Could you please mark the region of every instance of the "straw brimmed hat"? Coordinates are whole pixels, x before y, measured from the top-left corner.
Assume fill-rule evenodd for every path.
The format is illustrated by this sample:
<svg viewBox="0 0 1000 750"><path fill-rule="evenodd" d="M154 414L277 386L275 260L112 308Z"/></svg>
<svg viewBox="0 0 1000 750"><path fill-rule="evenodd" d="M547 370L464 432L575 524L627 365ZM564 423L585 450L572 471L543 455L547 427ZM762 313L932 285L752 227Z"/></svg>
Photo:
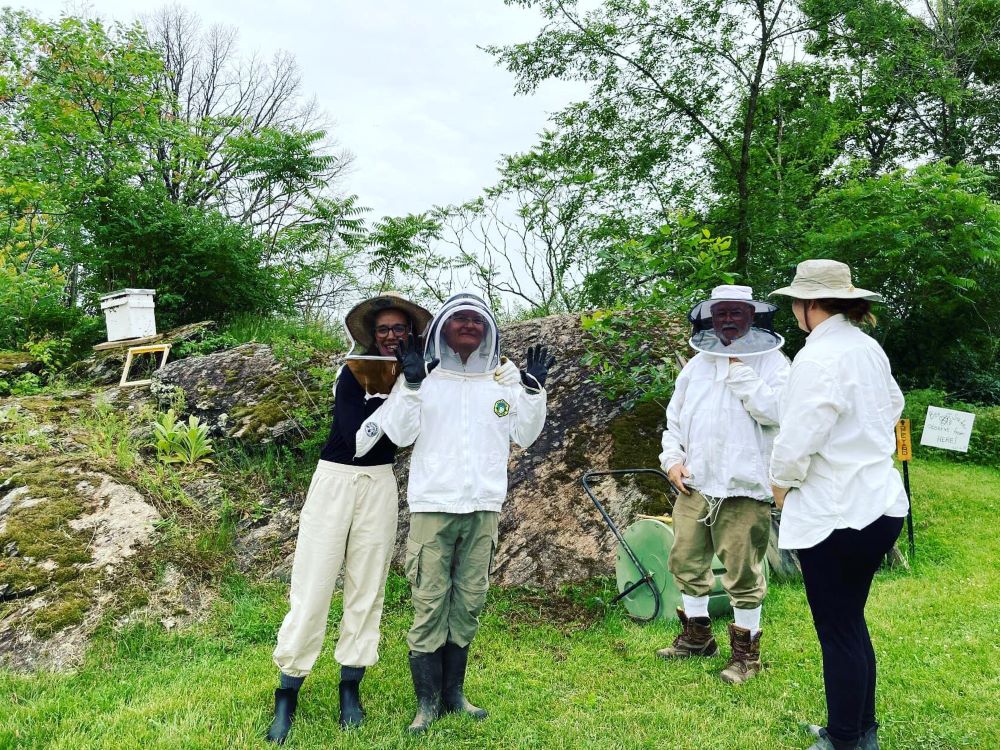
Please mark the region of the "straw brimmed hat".
<svg viewBox="0 0 1000 750"><path fill-rule="evenodd" d="M420 336L432 318L432 314L424 308L410 301L396 291L387 291L376 297L363 301L350 310L345 317L345 325L356 346L356 353L367 352L375 346L374 335L375 318L379 312L390 309L397 309L407 314L411 321L414 335Z"/></svg>
<svg viewBox="0 0 1000 750"><path fill-rule="evenodd" d="M841 262L828 259L813 259L800 262L796 268L796 272L791 285L771 292L768 296L783 295L799 299L862 299L874 302L883 302L881 295L868 290L857 288L852 283L850 266Z"/></svg>

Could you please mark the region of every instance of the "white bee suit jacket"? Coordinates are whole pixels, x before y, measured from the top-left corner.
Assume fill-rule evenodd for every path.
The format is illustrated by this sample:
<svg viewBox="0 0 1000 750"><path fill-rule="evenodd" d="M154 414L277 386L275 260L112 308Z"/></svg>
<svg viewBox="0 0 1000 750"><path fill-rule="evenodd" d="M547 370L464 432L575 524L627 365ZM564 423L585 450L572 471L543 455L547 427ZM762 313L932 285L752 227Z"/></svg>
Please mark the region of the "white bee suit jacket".
<svg viewBox="0 0 1000 750"><path fill-rule="evenodd" d="M499 364L499 340L495 318L483 302L466 294L446 301L428 328L428 353L441 358L442 364L430 372L418 389L410 389L401 375L387 400L358 430L359 451L383 431L398 446L414 445L410 463L407 499L411 512L469 513L476 511L500 511L507 493L507 471L512 441L525 448L531 445L541 433L546 417L546 391L530 392L519 383L504 385L493 376ZM472 311L486 319L483 352L476 356L477 365L466 370L455 354L446 348L440 335L442 321L457 311Z"/></svg>
<svg viewBox="0 0 1000 750"><path fill-rule="evenodd" d="M693 474L691 485L707 496L718 497L744 496L769 501L771 494L768 479L768 460L777 430L780 396L787 382L790 366L786 357L779 351L746 357L742 363L730 363L729 358L699 353L682 369L666 412L667 428L662 435L660 463L665 472L678 463L684 464Z"/></svg>
<svg viewBox="0 0 1000 750"><path fill-rule="evenodd" d="M503 386L493 380L493 373L462 375L448 371L433 370L418 390L407 389L401 382L377 413L382 429L397 446L414 445L410 465L407 498L411 512L438 512L465 513L482 510L499 511L507 494L507 471L511 440L524 448L530 446L542 431L546 414L545 392L529 395L521 385Z"/></svg>

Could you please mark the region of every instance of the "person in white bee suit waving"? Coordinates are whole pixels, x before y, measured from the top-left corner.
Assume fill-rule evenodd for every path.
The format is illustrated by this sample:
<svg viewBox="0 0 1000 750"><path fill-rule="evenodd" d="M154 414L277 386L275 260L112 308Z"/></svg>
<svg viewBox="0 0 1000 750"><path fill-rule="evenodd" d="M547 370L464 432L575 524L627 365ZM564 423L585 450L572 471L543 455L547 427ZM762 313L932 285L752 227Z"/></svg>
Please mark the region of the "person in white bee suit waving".
<svg viewBox="0 0 1000 750"><path fill-rule="evenodd" d="M405 561L416 616L408 635L409 660L418 709L408 731L423 733L441 713L459 712L481 720L487 713L464 698L464 683L470 643L476 635L489 584L489 574L498 539L498 517L507 492L507 470L511 441L528 448L540 435L546 416L545 380L554 360L544 346L529 347L524 370L501 358L497 321L486 303L475 294L463 293L447 299L428 326L423 354L411 343L397 354L402 366L403 387L395 387L386 402L358 431L359 452L384 432L398 447L413 444L407 498L411 514Z"/></svg>
<svg viewBox="0 0 1000 750"><path fill-rule="evenodd" d="M677 611L683 628L671 646L656 652L667 659L714 655L718 650L708 613L709 595L714 583L711 559L717 554L726 569L721 582L734 607L735 623L730 625L731 659L719 676L728 683L742 683L760 672L760 614L766 587L763 567L769 539L772 496L768 480L768 459L778 423L779 396L788 379L790 364L780 349L784 340L772 331L771 322L776 306L753 300L751 287L725 285L714 288L710 299L697 304L688 315L694 329L690 343L698 352L680 372L666 413L667 428L662 435L661 466L679 492L672 514L675 539L667 562L685 606Z"/></svg>

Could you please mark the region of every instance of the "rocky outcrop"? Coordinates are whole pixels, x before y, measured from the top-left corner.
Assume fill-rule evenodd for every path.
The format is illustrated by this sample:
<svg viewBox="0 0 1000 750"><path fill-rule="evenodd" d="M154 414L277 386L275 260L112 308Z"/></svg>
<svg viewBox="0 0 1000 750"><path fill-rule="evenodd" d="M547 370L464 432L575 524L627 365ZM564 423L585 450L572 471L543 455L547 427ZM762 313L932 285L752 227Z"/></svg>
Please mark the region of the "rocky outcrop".
<svg viewBox="0 0 1000 750"><path fill-rule="evenodd" d="M117 429L117 439L141 447L149 434L149 390L141 388L110 388L93 391L78 390L4 400L0 405L0 666L21 670L72 668L79 662L96 627L107 622L127 622L130 616L158 620L169 626L200 618L215 595L196 570L197 560L182 570L190 556L186 550L171 552L172 539L177 539L176 509L167 508L169 520L161 524L161 501L147 495L140 478L155 474L142 455L127 451L125 465L115 459L117 446L104 442ZM216 479L199 471L177 484L195 515L210 520L221 501ZM195 507L190 498L214 506L210 511Z"/></svg>
<svg viewBox="0 0 1000 750"><path fill-rule="evenodd" d="M211 434L260 443L301 441L305 436L295 414L300 407L316 397L316 384L306 372L292 370L277 359L269 346L251 343L217 353L169 363L154 374L150 390L163 409L182 400L184 413L196 415L210 428Z"/></svg>
<svg viewBox="0 0 1000 750"><path fill-rule="evenodd" d="M7 471L0 487L0 664L17 669L63 668L78 662L91 632L121 590L135 585L133 558L149 548L160 513L134 488L69 457L46 457L29 461Z"/></svg>
<svg viewBox="0 0 1000 750"><path fill-rule="evenodd" d="M79 380L88 382L94 385L110 385L117 384L121 377L130 342L122 341L111 347L97 350L91 355L68 368L68 373ZM166 332L152 340L142 339L145 343L162 343L174 345L200 337L216 326L211 320L178 327ZM131 377L136 380L134 372Z"/></svg>

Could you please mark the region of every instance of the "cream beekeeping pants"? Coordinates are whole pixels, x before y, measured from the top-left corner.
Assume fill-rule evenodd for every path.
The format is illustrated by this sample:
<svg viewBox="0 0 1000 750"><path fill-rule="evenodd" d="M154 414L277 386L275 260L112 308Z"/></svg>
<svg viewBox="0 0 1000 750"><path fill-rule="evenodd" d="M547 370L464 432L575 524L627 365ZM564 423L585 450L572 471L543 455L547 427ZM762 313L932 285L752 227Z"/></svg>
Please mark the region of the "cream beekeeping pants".
<svg viewBox="0 0 1000 750"><path fill-rule="evenodd" d="M356 467L320 460L315 472L301 513L291 581L290 609L281 626L273 656L274 662L283 673L295 677L303 677L310 672L322 648L331 599L340 570L344 565L344 603L339 636L334 656L340 665L361 667L376 664L385 585L394 545L397 525L398 491L391 465Z"/></svg>

